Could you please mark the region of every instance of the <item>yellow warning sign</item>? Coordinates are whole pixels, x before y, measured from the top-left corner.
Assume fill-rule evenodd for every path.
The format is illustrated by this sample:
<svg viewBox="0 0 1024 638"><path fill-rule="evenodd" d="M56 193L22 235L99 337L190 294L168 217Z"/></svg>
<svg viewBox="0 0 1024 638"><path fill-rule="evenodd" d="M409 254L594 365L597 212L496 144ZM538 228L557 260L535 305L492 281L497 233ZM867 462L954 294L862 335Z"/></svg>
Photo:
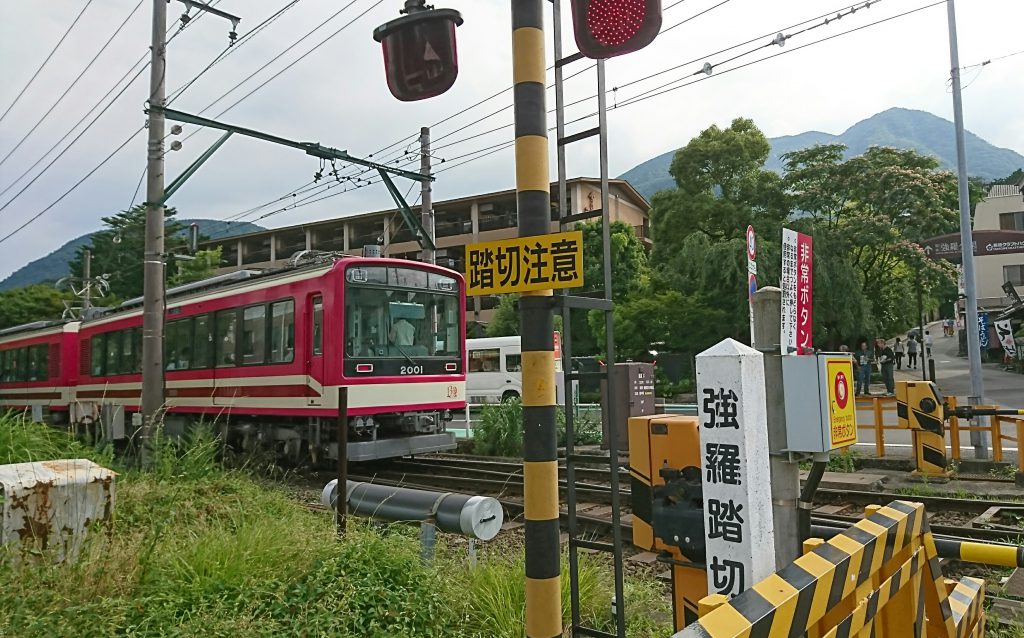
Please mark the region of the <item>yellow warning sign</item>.
<svg viewBox="0 0 1024 638"><path fill-rule="evenodd" d="M582 256L582 231L572 231L559 233L466 245L467 283L467 296L530 291L547 289L580 287L583 283Z"/></svg>
<svg viewBox="0 0 1024 638"><path fill-rule="evenodd" d="M845 447L857 443L856 410L856 403L853 394L853 367L851 358L826 358L826 373L829 410L829 425L831 448Z"/></svg>

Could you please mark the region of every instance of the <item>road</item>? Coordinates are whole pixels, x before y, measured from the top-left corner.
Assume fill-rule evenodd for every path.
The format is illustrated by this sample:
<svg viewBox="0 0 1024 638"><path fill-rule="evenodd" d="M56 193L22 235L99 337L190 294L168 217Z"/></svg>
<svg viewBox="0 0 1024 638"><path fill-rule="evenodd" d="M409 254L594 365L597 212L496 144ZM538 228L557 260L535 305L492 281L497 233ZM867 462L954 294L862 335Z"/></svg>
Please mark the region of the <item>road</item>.
<svg viewBox="0 0 1024 638"><path fill-rule="evenodd" d="M932 335L936 335L934 345L934 357L936 364L936 380L941 391L946 395L965 397L971 394L971 385L968 361L966 357L957 357L958 337L941 337L941 326L937 322L928 327ZM982 403L999 405L1009 407L1024 407L1024 375L1005 371L998 363L983 364L983 378L985 395Z"/></svg>

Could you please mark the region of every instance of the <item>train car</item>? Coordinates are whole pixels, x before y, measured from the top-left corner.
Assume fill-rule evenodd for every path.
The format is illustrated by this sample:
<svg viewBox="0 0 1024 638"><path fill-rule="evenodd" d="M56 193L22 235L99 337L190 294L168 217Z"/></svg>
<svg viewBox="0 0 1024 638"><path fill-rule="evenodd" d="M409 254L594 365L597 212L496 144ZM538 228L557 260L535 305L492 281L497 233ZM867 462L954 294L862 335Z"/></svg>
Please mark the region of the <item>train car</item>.
<svg viewBox="0 0 1024 638"><path fill-rule="evenodd" d="M0 408L28 411L35 420L61 425L67 425L78 368L78 322L52 321L42 321L0 330Z"/></svg>
<svg viewBox="0 0 1024 638"><path fill-rule="evenodd" d="M299 462L335 457L340 390L347 387L348 459L364 460L455 449L454 435L445 430L453 411L465 406L465 286L459 273L429 264L393 259L332 256L327 262L270 272L240 271L167 291L165 330L166 429L174 435L200 419L214 423L226 441L239 448L273 447L280 456ZM141 299L128 301L117 311L82 323L78 331L79 363L72 419L107 422L115 437L128 436L140 424L142 316Z"/></svg>

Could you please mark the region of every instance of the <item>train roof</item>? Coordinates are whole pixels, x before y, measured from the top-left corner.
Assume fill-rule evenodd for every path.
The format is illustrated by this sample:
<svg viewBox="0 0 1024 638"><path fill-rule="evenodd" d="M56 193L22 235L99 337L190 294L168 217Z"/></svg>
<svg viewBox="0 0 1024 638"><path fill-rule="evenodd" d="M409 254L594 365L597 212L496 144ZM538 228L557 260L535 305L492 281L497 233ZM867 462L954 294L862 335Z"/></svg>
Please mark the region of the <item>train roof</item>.
<svg viewBox="0 0 1024 638"><path fill-rule="evenodd" d="M53 328L69 326L71 324L77 324L77 320L42 320L10 327L4 329L0 329L0 339L17 335L22 335L26 333L38 332Z"/></svg>

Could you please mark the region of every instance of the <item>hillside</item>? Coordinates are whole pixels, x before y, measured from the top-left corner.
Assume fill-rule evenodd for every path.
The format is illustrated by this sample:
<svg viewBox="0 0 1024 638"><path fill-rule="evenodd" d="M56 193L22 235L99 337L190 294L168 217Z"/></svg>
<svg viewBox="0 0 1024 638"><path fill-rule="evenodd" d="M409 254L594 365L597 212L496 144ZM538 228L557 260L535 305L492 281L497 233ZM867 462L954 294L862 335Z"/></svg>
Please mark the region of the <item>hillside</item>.
<svg viewBox="0 0 1024 638"><path fill-rule="evenodd" d="M93 233L89 233L69 241L48 255L27 264L10 275L0 283L0 290L6 290L33 284L55 281L68 274L68 265L81 246L88 244ZM193 223L198 223L201 234L212 239L264 230L261 226L247 222L234 222L228 225L219 220L203 219L180 219L179 222L187 227Z"/></svg>
<svg viewBox="0 0 1024 638"><path fill-rule="evenodd" d="M768 169L781 172L783 166L781 155L817 144L840 143L847 145L846 157L860 155L872 145L912 149L938 159L943 168L956 169L956 153L953 123L926 112L899 108L892 108L855 124L839 135L813 131L770 139L772 151L765 165ZM1024 165L1024 156L1012 150L997 147L968 131L966 135L968 174L986 179L1003 178ZM657 191L673 188L675 183L667 172L676 151L670 151L642 163L619 176L628 180L648 199Z"/></svg>

